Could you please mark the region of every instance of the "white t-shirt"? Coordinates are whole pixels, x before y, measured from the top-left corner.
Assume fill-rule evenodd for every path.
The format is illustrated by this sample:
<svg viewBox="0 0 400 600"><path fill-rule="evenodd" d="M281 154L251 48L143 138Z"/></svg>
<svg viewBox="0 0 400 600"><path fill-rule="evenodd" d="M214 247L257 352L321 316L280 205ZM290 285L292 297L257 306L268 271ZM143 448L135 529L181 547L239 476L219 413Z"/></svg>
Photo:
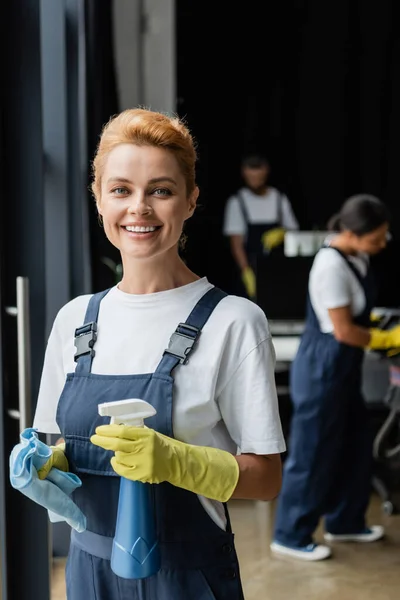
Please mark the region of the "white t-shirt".
<svg viewBox="0 0 400 600"><path fill-rule="evenodd" d="M358 279L341 255L333 248L323 248L317 253L310 272L309 283L310 299L322 332L327 333L333 333L333 326L327 310L346 306L349 306L353 316L358 316L363 312L366 302L364 291ZM356 256L348 256L348 258L364 278L367 272L369 260L367 254L360 254Z"/></svg>
<svg viewBox="0 0 400 600"><path fill-rule="evenodd" d="M221 448L232 453L252 453L264 455L284 452L285 446L280 421L275 383L275 354L267 320L263 312L254 302L230 294L219 303L206 323L186 365L178 365L174 372L173 430L176 438L187 443ZM170 339L178 324L185 321L197 302L212 286L205 277L192 283L175 289L144 295L127 294L114 286L101 302L98 321L98 335L92 367L92 373L122 375L154 372ZM57 406L67 375L75 370L74 353L74 329L83 324L90 295L76 297L62 308L56 318L48 341L35 417L33 426L43 433L59 433L56 417ZM218 525L225 529L226 521L222 504L200 497L203 506Z"/></svg>
<svg viewBox="0 0 400 600"><path fill-rule="evenodd" d="M247 218L251 224L280 222L281 226L289 230L297 230L299 226L289 201L286 195L282 194L275 188L269 187L264 195L256 195L248 187L244 187L239 191L246 209ZM233 195L228 200L225 209L223 232L225 236L238 235L246 236L247 232L247 224L242 211L237 195Z"/></svg>

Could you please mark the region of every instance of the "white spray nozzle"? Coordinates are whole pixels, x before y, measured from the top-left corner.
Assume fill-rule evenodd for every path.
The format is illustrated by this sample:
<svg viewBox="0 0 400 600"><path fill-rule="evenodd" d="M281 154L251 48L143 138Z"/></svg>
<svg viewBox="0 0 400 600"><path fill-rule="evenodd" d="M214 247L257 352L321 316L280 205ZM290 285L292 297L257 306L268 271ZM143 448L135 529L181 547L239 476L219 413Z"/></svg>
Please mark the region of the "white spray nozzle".
<svg viewBox="0 0 400 600"><path fill-rule="evenodd" d="M98 405L98 411L100 416L111 416L110 423L113 424L121 424L142 427L144 426L144 419L156 414L155 408L147 402L140 399L133 398L116 401L103 403Z"/></svg>

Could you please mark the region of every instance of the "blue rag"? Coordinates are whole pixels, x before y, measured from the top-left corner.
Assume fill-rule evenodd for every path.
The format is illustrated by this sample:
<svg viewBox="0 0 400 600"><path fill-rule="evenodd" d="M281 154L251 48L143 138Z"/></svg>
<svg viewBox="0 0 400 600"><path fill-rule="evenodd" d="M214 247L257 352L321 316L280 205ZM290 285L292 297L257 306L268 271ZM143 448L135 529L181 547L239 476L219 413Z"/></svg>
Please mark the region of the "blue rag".
<svg viewBox="0 0 400 600"><path fill-rule="evenodd" d="M80 532L86 530L86 518L70 496L74 490L82 485L81 479L71 472L66 473L53 467L50 471L46 479L40 481L37 472L47 461L51 455L52 451L50 447L39 440L36 428L27 428L20 435L20 443L13 448L10 457L10 480L12 487L16 489L40 505L46 508L51 522L66 521L71 527Z"/></svg>

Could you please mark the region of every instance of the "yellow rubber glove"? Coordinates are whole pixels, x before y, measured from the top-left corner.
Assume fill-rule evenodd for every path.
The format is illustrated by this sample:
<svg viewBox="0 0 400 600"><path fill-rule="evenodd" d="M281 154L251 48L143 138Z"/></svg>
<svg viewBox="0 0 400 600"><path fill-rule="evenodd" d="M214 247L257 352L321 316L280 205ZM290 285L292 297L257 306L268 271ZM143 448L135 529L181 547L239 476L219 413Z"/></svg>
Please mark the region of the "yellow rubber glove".
<svg viewBox="0 0 400 600"><path fill-rule="evenodd" d="M386 355L388 356L386 357L392 357L397 356L400 352L400 348L395 348L397 349L392 349L387 351Z"/></svg>
<svg viewBox="0 0 400 600"><path fill-rule="evenodd" d="M370 322L373 323L380 323L378 322L382 320L382 315L379 315L375 313L372 311L370 314Z"/></svg>
<svg viewBox="0 0 400 600"><path fill-rule="evenodd" d="M373 350L386 350L396 348L400 348L400 325L399 325L389 330L382 330L375 328L369 329L371 336L370 341L367 348Z"/></svg>
<svg viewBox="0 0 400 600"><path fill-rule="evenodd" d="M38 477L42 480L46 478L53 467L68 473L69 467L68 461L65 455L65 442L55 446L50 446L52 453L50 457L41 469L38 470Z"/></svg>
<svg viewBox="0 0 400 600"><path fill-rule="evenodd" d="M254 272L252 268L249 266L242 270L242 280L249 298L254 299L256 296L256 277Z"/></svg>
<svg viewBox="0 0 400 600"><path fill-rule="evenodd" d="M269 251L283 243L285 236L285 228L274 228L269 230L268 230L261 235L261 240L264 250Z"/></svg>
<svg viewBox="0 0 400 600"><path fill-rule="evenodd" d="M168 482L175 486L185 489L208 498L224 502L228 500L236 487L239 475L239 467L235 457L226 451L214 448L187 444L161 434L150 428L110 424L97 427L96 434L91 437L92 443L105 449L114 451L115 455L111 460L111 464L116 473L131 480L147 483L155 483Z"/></svg>

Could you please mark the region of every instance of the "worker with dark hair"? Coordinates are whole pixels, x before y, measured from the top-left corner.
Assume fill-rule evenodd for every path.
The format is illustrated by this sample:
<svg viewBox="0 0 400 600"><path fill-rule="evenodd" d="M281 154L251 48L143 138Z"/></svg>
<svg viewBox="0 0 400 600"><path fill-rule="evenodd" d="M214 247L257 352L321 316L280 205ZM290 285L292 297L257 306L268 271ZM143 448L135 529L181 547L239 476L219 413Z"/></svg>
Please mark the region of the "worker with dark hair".
<svg viewBox="0 0 400 600"><path fill-rule="evenodd" d="M256 264L258 256L270 252L275 248L283 244L285 234L285 230L297 230L299 226L287 196L274 187L268 185L270 166L268 159L262 154L255 153L244 156L241 163L241 173L244 184L235 194L228 198L225 210L223 229L224 235L229 237L232 254L237 265L248 297L254 300L256 296Z"/></svg>
<svg viewBox="0 0 400 600"><path fill-rule="evenodd" d="M361 194L349 198L328 224L333 232L316 255L310 272L306 321L299 348L292 365L290 377L290 393L293 407L288 456L285 462L282 488L277 507L274 537L271 548L274 553L309 561L323 560L331 555L331 547L315 542L314 534L321 518L324 518L325 542L373 542L383 538L384 532L382 525L366 525L366 512L370 499L372 476L372 438L367 411L362 394L362 364L365 350L382 350L400 347L400 326L384 331L373 326L371 311L375 302L374 279L371 275L370 257L384 250L389 236L389 216L385 204L373 195Z"/></svg>

